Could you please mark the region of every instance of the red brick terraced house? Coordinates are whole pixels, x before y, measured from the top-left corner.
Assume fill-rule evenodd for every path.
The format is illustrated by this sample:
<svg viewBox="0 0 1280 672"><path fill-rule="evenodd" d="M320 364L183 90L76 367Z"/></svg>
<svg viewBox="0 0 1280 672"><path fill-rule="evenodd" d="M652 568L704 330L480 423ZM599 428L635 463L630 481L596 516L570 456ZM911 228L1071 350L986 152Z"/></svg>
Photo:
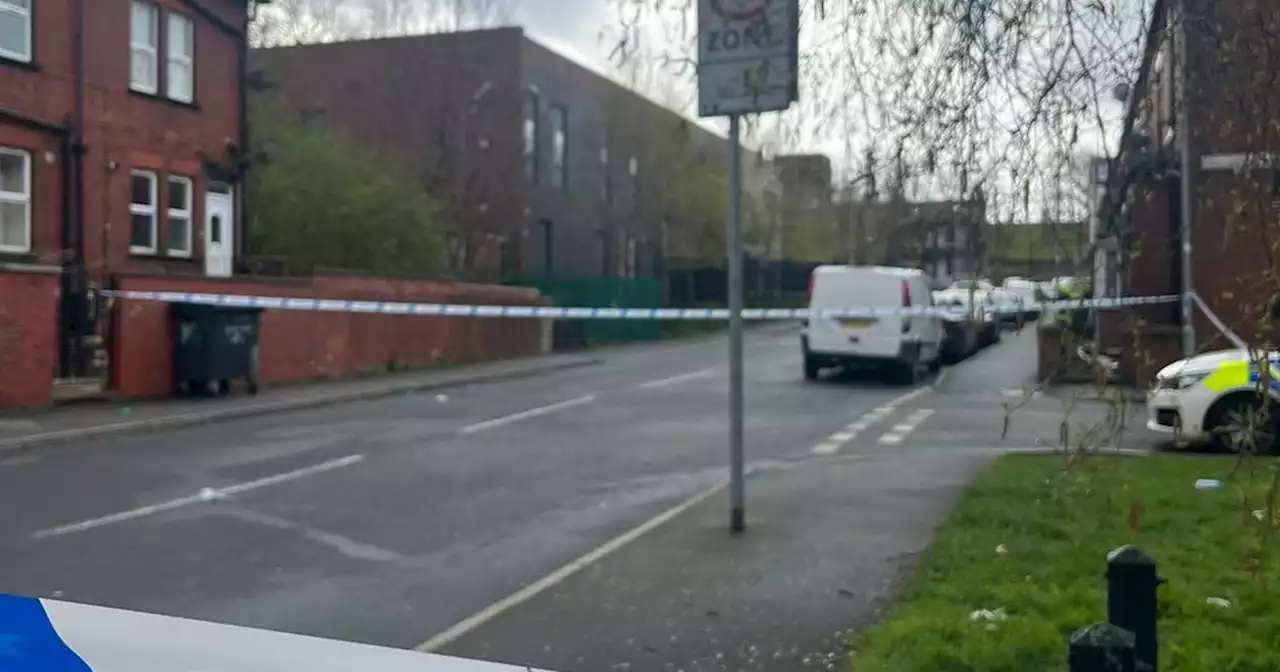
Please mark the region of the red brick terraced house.
<svg viewBox="0 0 1280 672"><path fill-rule="evenodd" d="M1106 193L1099 210L1100 232L1097 253L1117 262L1099 266L1109 268L1098 293L1136 296L1180 293L1184 281L1180 260L1184 243L1191 246L1190 286L1231 330L1253 345L1276 347L1280 337L1273 321L1280 312L1280 179L1275 158L1280 155L1280 5L1270 0L1156 0L1141 66L1132 89L1120 152L1107 171ZM1177 304L1105 313L1098 323L1101 347L1123 354L1122 369L1135 384L1146 385L1156 369L1182 356L1181 313ZM1199 309L1193 317L1195 344L1199 351L1231 347L1230 342ZM1180 228L1183 203L1188 203L1190 237L1185 241ZM1184 200L1181 189L1183 164L1188 164L1191 189ZM1189 129L1187 161L1183 162L1182 134Z"/></svg>
<svg viewBox="0 0 1280 672"><path fill-rule="evenodd" d="M0 405L38 405L49 400L53 378L100 381L106 370L104 336L109 332L98 292L122 274L231 275L243 250L244 175L246 167L246 35L254 0L0 0Z"/></svg>

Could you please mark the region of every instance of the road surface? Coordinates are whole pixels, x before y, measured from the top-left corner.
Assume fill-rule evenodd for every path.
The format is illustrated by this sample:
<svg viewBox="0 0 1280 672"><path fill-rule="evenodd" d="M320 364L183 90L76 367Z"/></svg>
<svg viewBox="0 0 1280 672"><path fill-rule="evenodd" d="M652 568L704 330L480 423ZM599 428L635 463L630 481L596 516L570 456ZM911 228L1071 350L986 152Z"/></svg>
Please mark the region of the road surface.
<svg viewBox="0 0 1280 672"><path fill-rule="evenodd" d="M0 592L41 596L396 647L413 647L685 500L724 481L727 461L727 381L723 340L706 339L607 351L605 364L550 373L542 377L458 388L444 395L414 394L190 428L100 439L34 451L0 460ZM920 445L918 437L933 448L955 432L938 423L968 417L963 435L976 446L999 436L997 420L935 405L929 384L913 389L840 379L810 385L802 379L797 334L774 331L749 334L746 352L746 435L749 466L768 466ZM1059 417L1043 409L1029 433L1056 436ZM1001 348L1032 352L1026 336L980 355L993 358ZM937 397L947 404L974 402L961 394ZM889 529L897 513L878 514ZM1005 366L1003 376L1024 376ZM966 365L946 375L962 376Z"/></svg>

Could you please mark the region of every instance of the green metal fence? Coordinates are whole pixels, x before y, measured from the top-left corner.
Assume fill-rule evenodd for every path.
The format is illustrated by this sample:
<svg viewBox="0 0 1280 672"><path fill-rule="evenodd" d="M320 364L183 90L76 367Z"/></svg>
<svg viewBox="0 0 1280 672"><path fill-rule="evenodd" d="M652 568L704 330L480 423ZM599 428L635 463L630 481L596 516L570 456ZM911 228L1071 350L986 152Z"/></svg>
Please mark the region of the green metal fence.
<svg viewBox="0 0 1280 672"><path fill-rule="evenodd" d="M656 278L629 278L594 276L565 276L561 277L528 277L509 280L508 284L536 288L557 306L570 307L663 308L663 284ZM559 326L556 336L557 349L569 349L658 339L662 337L661 325L656 320L570 320Z"/></svg>

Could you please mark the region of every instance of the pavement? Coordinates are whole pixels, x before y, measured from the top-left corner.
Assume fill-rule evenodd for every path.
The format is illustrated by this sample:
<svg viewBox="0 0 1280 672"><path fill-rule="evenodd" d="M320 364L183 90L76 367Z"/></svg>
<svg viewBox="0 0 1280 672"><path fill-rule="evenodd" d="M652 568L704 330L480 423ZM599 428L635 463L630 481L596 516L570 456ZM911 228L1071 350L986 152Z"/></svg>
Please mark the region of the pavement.
<svg viewBox="0 0 1280 672"><path fill-rule="evenodd" d="M762 466L747 479L748 529L740 538L727 534L728 502L723 490L536 595L490 610L474 628L442 636L426 648L448 654L573 672L603 670L682 670L689 672L765 670L794 671L846 669L844 640L881 617L946 511L991 458L1006 452L1053 451L1061 446L1149 450L1155 444L1138 432L1138 416L1120 414L1121 421L1110 421L1109 405L1090 399L1086 390L1053 394L1033 388L1035 333L1005 334L1004 342L947 371L930 386L903 393L849 419L849 423L809 449L809 458ZM836 380L826 385L842 389L851 383ZM1059 437L1065 422L1069 436L1064 444Z"/></svg>
<svg viewBox="0 0 1280 672"><path fill-rule="evenodd" d="M841 636L874 620L944 512L986 461L1003 450L1042 449L1061 434L1063 401L1040 394L1016 411L1001 442L1005 405L1034 370L1034 333L1018 335L913 390L844 377L812 384L803 381L797 335L771 330L749 333L746 352L748 532L730 538L723 492L727 459L725 347L722 337L604 350L601 363L453 385L434 393L407 392L220 422L89 437L0 457L0 591L108 606L559 670L639 669L805 669L837 663ZM1107 418L1106 405L1093 401L1070 410L1081 426Z"/></svg>

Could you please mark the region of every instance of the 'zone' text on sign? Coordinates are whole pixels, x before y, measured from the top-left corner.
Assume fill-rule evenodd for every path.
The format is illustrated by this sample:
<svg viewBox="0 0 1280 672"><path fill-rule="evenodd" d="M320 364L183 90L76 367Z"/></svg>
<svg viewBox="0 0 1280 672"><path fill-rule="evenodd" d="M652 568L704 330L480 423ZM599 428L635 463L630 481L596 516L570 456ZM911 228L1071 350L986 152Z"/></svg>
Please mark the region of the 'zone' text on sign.
<svg viewBox="0 0 1280 672"><path fill-rule="evenodd" d="M730 27L720 30L711 31L707 34L709 39L707 49L711 52L730 52L738 50L745 46L761 49L768 48L779 48L788 44L785 36L777 35L767 20L762 17L741 28Z"/></svg>

